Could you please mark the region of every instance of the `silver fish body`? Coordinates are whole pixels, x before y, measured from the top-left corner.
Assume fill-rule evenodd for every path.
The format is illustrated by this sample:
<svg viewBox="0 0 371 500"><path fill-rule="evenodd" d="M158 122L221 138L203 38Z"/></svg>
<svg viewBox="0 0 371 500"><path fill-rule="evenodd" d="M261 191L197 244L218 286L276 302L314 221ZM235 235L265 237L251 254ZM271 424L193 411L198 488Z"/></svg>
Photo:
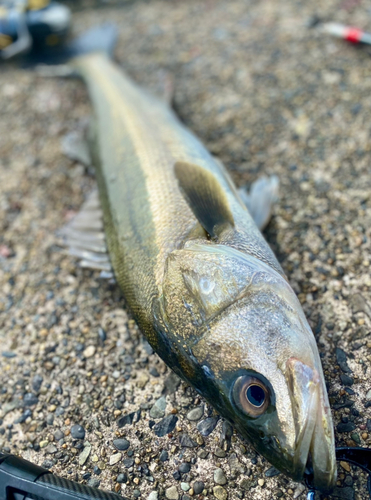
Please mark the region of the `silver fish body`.
<svg viewBox="0 0 371 500"><path fill-rule="evenodd" d="M307 467L313 469L315 486L324 491L331 489L336 479L333 427L323 374L315 340L298 300L276 259L238 195L227 172L208 152L198 139L181 123L169 107L142 91L103 55L90 55L76 60L74 64L88 85L96 116L92 139L93 154L103 211L107 244L114 272L140 327L155 350L174 371L191 384L275 466L296 480L302 479Z"/></svg>

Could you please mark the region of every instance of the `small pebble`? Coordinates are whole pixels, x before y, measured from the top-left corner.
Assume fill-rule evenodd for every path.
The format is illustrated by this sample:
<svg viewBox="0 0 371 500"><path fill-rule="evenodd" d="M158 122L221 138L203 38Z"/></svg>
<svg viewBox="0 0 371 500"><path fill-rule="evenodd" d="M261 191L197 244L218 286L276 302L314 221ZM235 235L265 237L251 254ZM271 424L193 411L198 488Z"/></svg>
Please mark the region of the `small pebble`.
<svg viewBox="0 0 371 500"><path fill-rule="evenodd" d="M272 466L265 472L265 476L268 477L273 477L278 475L282 473L274 467Z"/></svg>
<svg viewBox="0 0 371 500"><path fill-rule="evenodd" d="M227 483L227 479L224 472L221 468L217 468L214 472L214 481L215 483L220 485L224 485Z"/></svg>
<svg viewBox="0 0 371 500"><path fill-rule="evenodd" d="M85 430L81 425L77 424L76 424L72 426L70 430L71 432L71 436L75 439L84 439L85 437Z"/></svg>
<svg viewBox="0 0 371 500"><path fill-rule="evenodd" d="M60 441L59 440L64 438L64 433L59 429L57 429L54 433L54 437L56 441Z"/></svg>
<svg viewBox="0 0 371 500"><path fill-rule="evenodd" d="M100 480L99 480L96 478L91 478L87 481L87 485L93 488L98 488L100 485Z"/></svg>
<svg viewBox="0 0 371 500"><path fill-rule="evenodd" d="M49 454L53 454L57 453L58 450L57 449L55 445L51 444L49 444L49 445L45 447L45 452Z"/></svg>
<svg viewBox="0 0 371 500"><path fill-rule="evenodd" d="M156 436L161 437L165 436L173 431L178 420L178 419L175 415L169 414L171 415L166 416L153 427L153 430Z"/></svg>
<svg viewBox="0 0 371 500"><path fill-rule="evenodd" d="M118 450L123 451L128 449L130 445L130 442L124 438L120 438L113 441L113 443L114 447Z"/></svg>
<svg viewBox="0 0 371 500"><path fill-rule="evenodd" d="M226 452L220 448L218 446L215 450L214 454L219 458L225 458L226 456Z"/></svg>
<svg viewBox="0 0 371 500"><path fill-rule="evenodd" d="M158 500L159 496L159 495L158 491L154 490L156 491L153 491L148 495L147 500Z"/></svg>
<svg viewBox="0 0 371 500"><path fill-rule="evenodd" d="M193 486L194 494L198 495L199 494L204 490L205 486L203 482L201 481L195 481L193 484Z"/></svg>
<svg viewBox="0 0 371 500"><path fill-rule="evenodd" d="M152 407L149 413L151 418L155 418L155 419L164 417L165 413L166 405L166 396L162 396L162 397L158 399Z"/></svg>
<svg viewBox="0 0 371 500"><path fill-rule="evenodd" d="M179 496L176 486L171 486L171 487L166 489L165 492L165 497L169 500L178 500Z"/></svg>
<svg viewBox="0 0 371 500"><path fill-rule="evenodd" d="M160 456L159 455L159 460L163 462L167 461L169 459L169 455L167 451L166 450L162 450Z"/></svg>
<svg viewBox="0 0 371 500"><path fill-rule="evenodd" d="M35 394L31 393L26 393L23 398L23 401L26 406L32 406L37 404L39 400L38 401L38 397Z"/></svg>
<svg viewBox="0 0 371 500"><path fill-rule="evenodd" d="M259 486L262 486L260 487L264 486L265 482L266 481L262 478L259 478L258 481Z"/></svg>
<svg viewBox="0 0 371 500"><path fill-rule="evenodd" d="M181 464L180 463L179 469L178 467L179 472L183 474L188 473L191 469L191 465L189 463L185 462Z"/></svg>
<svg viewBox="0 0 371 500"><path fill-rule="evenodd" d="M54 464L52 460L45 460L41 465L42 468L49 470L54 466Z"/></svg>
<svg viewBox="0 0 371 500"><path fill-rule="evenodd" d="M194 448L198 446L196 442L187 434L183 434L180 439L180 443L181 447L190 448Z"/></svg>
<svg viewBox="0 0 371 500"><path fill-rule="evenodd" d="M84 448L82 452L80 453L79 458L79 464L80 466L84 465L88 458L90 454L91 450L91 445L87 440L84 444Z"/></svg>
<svg viewBox="0 0 371 500"><path fill-rule="evenodd" d="M342 468L348 472L352 471L351 470L350 464L349 463L344 461L340 461L340 465Z"/></svg>
<svg viewBox="0 0 371 500"><path fill-rule="evenodd" d="M183 482L181 482L181 489L185 492L186 492L190 490L190 486L189 483Z"/></svg>
<svg viewBox="0 0 371 500"><path fill-rule="evenodd" d="M31 384L31 386L34 392L39 392L40 389L43 381L43 377L41 375L37 374L33 377Z"/></svg>
<svg viewBox="0 0 371 500"><path fill-rule="evenodd" d="M111 455L109 459L109 463L110 465L114 465L118 463L121 459L122 457L122 453L118 453Z"/></svg>
<svg viewBox="0 0 371 500"><path fill-rule="evenodd" d="M226 490L221 486L218 485L213 488L213 493L217 500L227 500L228 496L228 494Z"/></svg>
<svg viewBox="0 0 371 500"><path fill-rule="evenodd" d="M121 484L126 483L128 479L128 477L126 473L120 473L117 477L116 481Z"/></svg>
<svg viewBox="0 0 371 500"><path fill-rule="evenodd" d="M189 421L197 421L201 419L204 413L204 407L202 406L191 409L186 416Z"/></svg>
<svg viewBox="0 0 371 500"><path fill-rule="evenodd" d="M16 357L17 355L16 353L9 351L2 351L2 356L9 359Z"/></svg>
<svg viewBox="0 0 371 500"><path fill-rule="evenodd" d="M210 417L201 421L197 424L197 428L202 435L203 436L208 436L215 428L218 422L219 418L220 417Z"/></svg>
<svg viewBox="0 0 371 500"><path fill-rule="evenodd" d="M348 422L346 423L339 423L337 426L337 431L340 433L346 432L350 432L354 430L355 428L355 424L352 422Z"/></svg>
<svg viewBox="0 0 371 500"><path fill-rule="evenodd" d="M96 351L96 347L93 345L91 345L84 349L83 354L85 358L90 358L94 355Z"/></svg>
<svg viewBox="0 0 371 500"><path fill-rule="evenodd" d="M147 373L146 372L142 372L137 378L136 383L137 387L141 389L144 389L149 380L149 377Z"/></svg>

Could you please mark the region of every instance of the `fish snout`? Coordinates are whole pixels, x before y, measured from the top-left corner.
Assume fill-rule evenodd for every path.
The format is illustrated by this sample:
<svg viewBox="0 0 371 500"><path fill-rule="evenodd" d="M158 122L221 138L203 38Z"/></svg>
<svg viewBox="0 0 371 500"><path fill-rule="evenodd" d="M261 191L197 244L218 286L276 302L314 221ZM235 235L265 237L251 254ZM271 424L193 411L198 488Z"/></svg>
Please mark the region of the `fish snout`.
<svg viewBox="0 0 371 500"><path fill-rule="evenodd" d="M326 391L322 377L316 369L312 368L295 358L291 358L287 361L286 370L286 376L290 392L295 430L295 440L293 454L293 465L296 477L301 478L306 474L311 473L313 486L324 492L332 490L336 480L336 467L334 437L331 415Z"/></svg>

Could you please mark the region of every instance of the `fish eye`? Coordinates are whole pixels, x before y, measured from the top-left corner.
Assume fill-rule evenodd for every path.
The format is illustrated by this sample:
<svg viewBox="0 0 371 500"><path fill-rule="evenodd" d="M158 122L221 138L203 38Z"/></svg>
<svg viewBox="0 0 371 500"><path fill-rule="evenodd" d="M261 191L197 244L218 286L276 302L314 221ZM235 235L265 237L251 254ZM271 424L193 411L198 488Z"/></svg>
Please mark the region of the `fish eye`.
<svg viewBox="0 0 371 500"><path fill-rule="evenodd" d="M256 377L249 375L239 376L235 382L233 389L233 398L235 403L239 409L252 418L256 418L262 415L268 407L270 402L270 395L269 390L262 380Z"/></svg>

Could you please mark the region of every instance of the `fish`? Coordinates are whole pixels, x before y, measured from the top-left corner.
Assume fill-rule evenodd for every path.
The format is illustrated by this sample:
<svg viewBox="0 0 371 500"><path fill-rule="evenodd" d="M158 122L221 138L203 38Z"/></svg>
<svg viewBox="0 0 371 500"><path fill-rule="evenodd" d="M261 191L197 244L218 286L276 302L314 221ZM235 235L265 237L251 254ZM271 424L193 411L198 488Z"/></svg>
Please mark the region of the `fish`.
<svg viewBox="0 0 371 500"><path fill-rule="evenodd" d="M104 53L92 53L75 58L70 64L86 83L94 111L94 117L88 132L89 151L95 169L99 194L94 195L64 232L66 242L87 267L91 263L108 274L112 270L139 327L154 350L175 373L192 386L264 457L281 472L298 482L310 474L317 490L329 492L337 482L333 425L322 367L315 339L298 299L261 231L269 216L271 199L277 183L273 178L257 182L249 195L237 190L227 170L180 120L170 106L137 85Z"/></svg>

